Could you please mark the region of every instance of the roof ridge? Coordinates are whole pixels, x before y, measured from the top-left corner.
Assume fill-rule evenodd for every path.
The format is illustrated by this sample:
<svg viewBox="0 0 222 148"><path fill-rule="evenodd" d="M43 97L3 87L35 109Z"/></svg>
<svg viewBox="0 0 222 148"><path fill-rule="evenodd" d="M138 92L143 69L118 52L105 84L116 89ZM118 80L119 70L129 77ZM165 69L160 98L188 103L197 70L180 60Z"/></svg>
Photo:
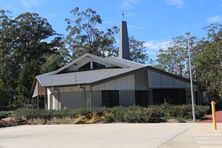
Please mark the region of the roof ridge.
<svg viewBox="0 0 222 148"><path fill-rule="evenodd" d="M111 58L115 58L120 60L123 61L131 63L137 65L143 66L147 66L149 65L139 63L134 61L129 60L118 57L110 56L111 57L107 57L107 59ZM115 62L117 62L116 60Z"/></svg>
<svg viewBox="0 0 222 148"><path fill-rule="evenodd" d="M52 74L57 74L67 68L68 68L82 59L86 57L90 57L95 59L97 60L101 60L103 62L114 65L124 68L128 67L130 66L119 62L108 60L107 62L107 57L99 57L99 56L88 53L85 53L85 54L78 58L74 60L60 68L52 72ZM136 63L135 61L134 64Z"/></svg>
<svg viewBox="0 0 222 148"><path fill-rule="evenodd" d="M88 53L85 53L85 54L74 60L64 66L60 68L55 71L54 70L54 74L56 74L67 68L71 66L75 63L79 61L85 57L89 56L90 57L99 59L104 61L105 62L106 62L103 57L99 57L99 56Z"/></svg>

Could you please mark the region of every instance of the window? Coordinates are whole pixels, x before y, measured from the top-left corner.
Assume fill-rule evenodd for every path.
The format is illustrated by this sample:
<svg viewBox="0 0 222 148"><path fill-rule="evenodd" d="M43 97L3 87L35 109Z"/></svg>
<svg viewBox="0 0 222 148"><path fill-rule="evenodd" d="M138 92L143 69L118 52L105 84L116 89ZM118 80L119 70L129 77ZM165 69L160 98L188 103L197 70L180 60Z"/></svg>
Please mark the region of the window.
<svg viewBox="0 0 222 148"><path fill-rule="evenodd" d="M153 89L153 96L154 104L156 105L166 103L178 105L181 104L186 104L186 96L185 89Z"/></svg>
<svg viewBox="0 0 222 148"><path fill-rule="evenodd" d="M148 91L135 91L136 103L136 105L141 106L148 106Z"/></svg>
<svg viewBox="0 0 222 148"><path fill-rule="evenodd" d="M93 69L98 69L105 68L105 65L98 63L94 62L92 63L93 65ZM84 65L79 68L80 71L83 70L81 71L86 70L90 70L91 68L90 62L88 62L88 63Z"/></svg>
<svg viewBox="0 0 222 148"><path fill-rule="evenodd" d="M103 91L102 92L102 106L109 107L119 106L119 91L117 90L105 90Z"/></svg>
<svg viewBox="0 0 222 148"><path fill-rule="evenodd" d="M93 69L98 69L105 68L105 65L99 63L93 62Z"/></svg>
<svg viewBox="0 0 222 148"><path fill-rule="evenodd" d="M90 68L90 62L88 62L88 63L80 67L79 70L89 70Z"/></svg>

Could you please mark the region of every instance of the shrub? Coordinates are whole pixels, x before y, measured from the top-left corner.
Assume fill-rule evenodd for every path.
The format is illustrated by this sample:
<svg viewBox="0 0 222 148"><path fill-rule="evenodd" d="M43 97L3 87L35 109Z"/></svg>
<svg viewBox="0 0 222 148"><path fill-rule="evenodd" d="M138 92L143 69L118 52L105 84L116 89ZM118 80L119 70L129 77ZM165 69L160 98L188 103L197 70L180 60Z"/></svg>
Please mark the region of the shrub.
<svg viewBox="0 0 222 148"><path fill-rule="evenodd" d="M155 122L159 122L163 120L162 119L159 115L161 115L157 112L156 112L154 108L148 108L134 107L136 108L131 108L126 112L125 113L123 118L124 120L124 122L135 123L147 123L151 122L151 123Z"/></svg>
<svg viewBox="0 0 222 148"><path fill-rule="evenodd" d="M6 127L6 125L0 121L0 128Z"/></svg>
<svg viewBox="0 0 222 148"><path fill-rule="evenodd" d="M110 108L112 109L108 110L110 113L111 111L114 117L115 122L122 122L125 120L123 119L125 112L126 112L128 108L120 107L113 107L115 108Z"/></svg>
<svg viewBox="0 0 222 148"><path fill-rule="evenodd" d="M103 122L106 123L111 123L115 121L115 118L113 114L112 113L108 113L104 115L102 119Z"/></svg>
<svg viewBox="0 0 222 148"><path fill-rule="evenodd" d="M185 120L182 118L179 117L175 119L180 123L185 123Z"/></svg>
<svg viewBox="0 0 222 148"><path fill-rule="evenodd" d="M210 109L209 106L196 106L195 109L195 114L197 119L200 119L204 117L204 115L208 113Z"/></svg>
<svg viewBox="0 0 222 148"><path fill-rule="evenodd" d="M156 114L158 114L158 116L166 118L179 118L188 119L192 118L192 106L190 105L175 105L166 104L162 105L157 105L151 106L155 111ZM199 119L203 118L204 115L208 113L209 107L209 106L196 105L195 108L196 118Z"/></svg>
<svg viewBox="0 0 222 148"><path fill-rule="evenodd" d="M0 121L3 117L4 118L11 116L11 113L13 112L7 111L0 111Z"/></svg>
<svg viewBox="0 0 222 148"><path fill-rule="evenodd" d="M127 107L101 108L95 108L91 109L87 108L83 109L71 109L59 111L51 110L50 111L35 109L34 110L30 109L18 109L12 112L0 112L0 118L5 117L11 116L17 119L25 118L29 120L32 119L38 119L42 120L42 123L45 124L49 121L53 119L63 119L65 118L74 119L76 123L94 123L102 121L106 123L115 122L122 122L139 123L158 122L162 122L168 119L176 119L180 122L183 122L184 120L192 118L192 105L172 105L166 104L164 105L155 105L147 107L141 107L135 106ZM201 119L208 112L209 108L208 106L195 106L196 118Z"/></svg>
<svg viewBox="0 0 222 148"><path fill-rule="evenodd" d="M190 105L182 105L178 107L177 112L178 110L178 115L176 117L188 119L192 118L192 106Z"/></svg>
<svg viewBox="0 0 222 148"><path fill-rule="evenodd" d="M21 105L13 106L15 105L5 106L1 106L1 103L0 106L0 111L12 111L17 109L21 107Z"/></svg>

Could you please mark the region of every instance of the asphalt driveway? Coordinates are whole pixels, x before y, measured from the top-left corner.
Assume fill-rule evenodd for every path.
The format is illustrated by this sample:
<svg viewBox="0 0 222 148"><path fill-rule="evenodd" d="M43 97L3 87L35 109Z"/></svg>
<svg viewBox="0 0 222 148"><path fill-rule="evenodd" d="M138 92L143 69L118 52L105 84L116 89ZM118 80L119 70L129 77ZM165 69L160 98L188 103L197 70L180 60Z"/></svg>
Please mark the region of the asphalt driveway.
<svg viewBox="0 0 222 148"><path fill-rule="evenodd" d="M12 127L0 129L0 148L76 148L144 148L168 147L172 148L177 147L183 148L184 147L190 148L209 147L213 148L222 147L222 129L221 131L222 124L218 125L219 130L215 131L211 129L211 124L207 123L198 123L194 124L190 123L171 123L149 124L130 124L121 123L117 124L101 124L79 125L46 125L24 126Z"/></svg>

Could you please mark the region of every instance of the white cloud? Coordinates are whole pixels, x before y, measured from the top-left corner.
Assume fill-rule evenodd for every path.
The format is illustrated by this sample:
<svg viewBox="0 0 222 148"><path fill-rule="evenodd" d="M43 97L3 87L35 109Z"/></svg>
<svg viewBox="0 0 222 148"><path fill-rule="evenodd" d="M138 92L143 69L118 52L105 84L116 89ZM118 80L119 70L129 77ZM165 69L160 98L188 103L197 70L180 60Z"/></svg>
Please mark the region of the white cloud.
<svg viewBox="0 0 222 148"><path fill-rule="evenodd" d="M214 16L213 16L207 19L207 22L210 24L214 23L218 23L222 22L222 16L218 15Z"/></svg>
<svg viewBox="0 0 222 148"><path fill-rule="evenodd" d="M180 6L184 5L184 0L166 0L167 2L167 4L175 6Z"/></svg>
<svg viewBox="0 0 222 148"><path fill-rule="evenodd" d="M166 40L168 41L164 41L152 40L148 40L150 41L146 41L145 44L146 48L151 49L158 51L160 50L158 49L167 49L169 47L170 41Z"/></svg>
<svg viewBox="0 0 222 148"><path fill-rule="evenodd" d="M160 49L166 50L169 46L170 44L170 40L161 41L157 40L150 40L145 42L145 46L148 50L148 54L153 58L151 59L155 59L158 54Z"/></svg>
<svg viewBox="0 0 222 148"><path fill-rule="evenodd" d="M38 6L44 1L42 0L21 0L22 3L25 8L29 9L33 6Z"/></svg>
<svg viewBox="0 0 222 148"><path fill-rule="evenodd" d="M138 0L122 0L121 9L124 10L128 10L134 8L137 3L138 5Z"/></svg>

